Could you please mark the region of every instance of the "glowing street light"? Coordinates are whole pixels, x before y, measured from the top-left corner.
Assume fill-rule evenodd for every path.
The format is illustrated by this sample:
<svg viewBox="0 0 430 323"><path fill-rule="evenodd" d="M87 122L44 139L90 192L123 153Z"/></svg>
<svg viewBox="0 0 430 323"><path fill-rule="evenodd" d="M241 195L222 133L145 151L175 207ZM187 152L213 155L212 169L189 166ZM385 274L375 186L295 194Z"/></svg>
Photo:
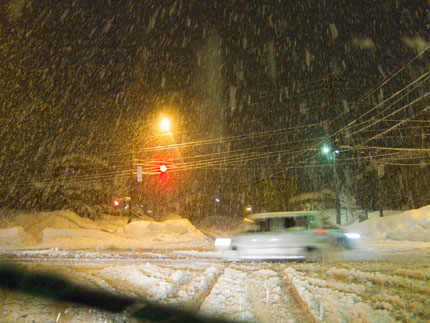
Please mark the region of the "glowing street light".
<svg viewBox="0 0 430 323"><path fill-rule="evenodd" d="M330 148L328 146L324 146L322 149L323 153L325 154L329 154L330 152Z"/></svg>
<svg viewBox="0 0 430 323"><path fill-rule="evenodd" d="M163 118L160 123L160 127L161 131L165 132L166 133L170 132L170 128L171 124L169 119L165 118Z"/></svg>

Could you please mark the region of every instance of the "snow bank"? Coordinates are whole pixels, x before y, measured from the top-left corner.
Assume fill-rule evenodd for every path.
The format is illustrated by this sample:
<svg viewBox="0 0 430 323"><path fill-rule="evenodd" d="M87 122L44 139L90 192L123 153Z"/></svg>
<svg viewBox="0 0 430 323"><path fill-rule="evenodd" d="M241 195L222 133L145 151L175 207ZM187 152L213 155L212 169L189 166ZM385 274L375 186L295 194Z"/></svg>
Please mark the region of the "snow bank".
<svg viewBox="0 0 430 323"><path fill-rule="evenodd" d="M168 220L163 222L145 221L136 221L128 224L118 231L118 234L130 239L142 240L147 239L156 239L160 241L167 242L184 241L182 240L199 239L206 237L192 225L191 222L186 219L178 219L176 220Z"/></svg>
<svg viewBox="0 0 430 323"><path fill-rule="evenodd" d="M21 213L5 216L0 221L0 246L28 247L33 246L48 248L75 248L112 247L120 248L137 247L155 247L159 242L172 243L202 240L207 238L187 220L179 217L162 222L148 221L144 220L128 223L128 218L124 217L104 215L95 221L81 217L72 211L62 210L64 211Z"/></svg>
<svg viewBox="0 0 430 323"><path fill-rule="evenodd" d="M97 218L94 222L96 226L107 231L112 232L114 231L120 227L127 225L128 219L128 217L127 217L116 215L103 214L98 217Z"/></svg>
<svg viewBox="0 0 430 323"><path fill-rule="evenodd" d="M97 229L97 226L89 219L83 218L71 211L67 210L60 210L62 211L41 212L23 213L19 213L13 216L7 218L3 218L1 222L1 227L21 226L27 234L33 235L37 241L42 241L42 233L45 228L64 229Z"/></svg>
<svg viewBox="0 0 430 323"><path fill-rule="evenodd" d="M418 209L410 210L393 216L378 218L373 218L363 222L354 224L348 227L348 230L358 232L364 237L369 239L380 240L385 239L411 241L415 241L430 242L430 205Z"/></svg>
<svg viewBox="0 0 430 323"><path fill-rule="evenodd" d="M20 226L14 226L16 227L12 227L4 229L0 229L0 244L3 245L20 245L24 240L24 234L25 236L24 229Z"/></svg>
<svg viewBox="0 0 430 323"><path fill-rule="evenodd" d="M48 228L43 230L42 235L42 242L46 242L57 239L68 238L83 238L104 239L111 239L111 234L99 230L89 229L56 229Z"/></svg>

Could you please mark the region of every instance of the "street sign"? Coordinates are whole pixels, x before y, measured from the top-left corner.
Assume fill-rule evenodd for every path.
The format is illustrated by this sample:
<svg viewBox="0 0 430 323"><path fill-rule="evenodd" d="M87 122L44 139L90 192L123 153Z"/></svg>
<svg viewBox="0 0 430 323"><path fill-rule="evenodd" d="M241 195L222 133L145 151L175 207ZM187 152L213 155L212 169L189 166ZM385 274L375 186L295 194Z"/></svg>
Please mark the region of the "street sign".
<svg viewBox="0 0 430 323"><path fill-rule="evenodd" d="M139 166L137 168L137 182L142 182L142 168L143 167Z"/></svg>

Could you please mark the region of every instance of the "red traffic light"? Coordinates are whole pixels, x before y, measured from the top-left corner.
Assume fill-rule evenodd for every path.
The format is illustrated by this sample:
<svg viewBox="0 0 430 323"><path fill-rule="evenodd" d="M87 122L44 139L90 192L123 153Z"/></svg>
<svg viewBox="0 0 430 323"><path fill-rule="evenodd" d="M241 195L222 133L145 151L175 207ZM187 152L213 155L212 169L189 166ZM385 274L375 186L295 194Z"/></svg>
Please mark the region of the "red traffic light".
<svg viewBox="0 0 430 323"><path fill-rule="evenodd" d="M165 173L167 170L167 166L165 164L161 164L159 168L159 169L161 173Z"/></svg>
<svg viewBox="0 0 430 323"><path fill-rule="evenodd" d="M116 201L113 201L113 205L116 207L120 205L120 202L118 200L114 200Z"/></svg>

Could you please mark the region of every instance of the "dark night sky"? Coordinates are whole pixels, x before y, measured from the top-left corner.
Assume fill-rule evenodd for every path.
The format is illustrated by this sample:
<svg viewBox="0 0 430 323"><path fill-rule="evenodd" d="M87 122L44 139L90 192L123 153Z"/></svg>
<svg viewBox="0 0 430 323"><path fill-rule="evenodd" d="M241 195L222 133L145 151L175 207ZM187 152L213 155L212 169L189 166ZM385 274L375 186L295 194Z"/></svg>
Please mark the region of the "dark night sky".
<svg viewBox="0 0 430 323"><path fill-rule="evenodd" d="M336 72L345 80L336 95L351 102L376 85L416 54L422 42L429 39L429 7L425 1L212 1L73 1L63 2L14 0L1 2L0 32L1 50L0 106L1 110L3 170L16 160L32 161L76 151L107 152L112 137L120 137L129 122L144 117L157 109L157 103L171 100L172 95L185 121L192 118L192 111L200 104L197 84L200 77L196 55L206 42L209 34L214 31L220 36L223 58L222 73L224 80L227 129L235 135L251 125L246 120L257 120L254 130L285 127L297 121L297 110L291 109L305 99L312 106L321 104L321 96L309 94L322 79ZM228 89L231 85L237 87L237 103L242 108L231 112L228 107ZM272 41L276 75L271 75L267 46ZM331 118L331 113L303 117L302 123L313 122L312 117ZM243 71L243 78L236 77L239 71ZM283 102L272 102L283 96ZM116 127L119 116L122 126Z"/></svg>

